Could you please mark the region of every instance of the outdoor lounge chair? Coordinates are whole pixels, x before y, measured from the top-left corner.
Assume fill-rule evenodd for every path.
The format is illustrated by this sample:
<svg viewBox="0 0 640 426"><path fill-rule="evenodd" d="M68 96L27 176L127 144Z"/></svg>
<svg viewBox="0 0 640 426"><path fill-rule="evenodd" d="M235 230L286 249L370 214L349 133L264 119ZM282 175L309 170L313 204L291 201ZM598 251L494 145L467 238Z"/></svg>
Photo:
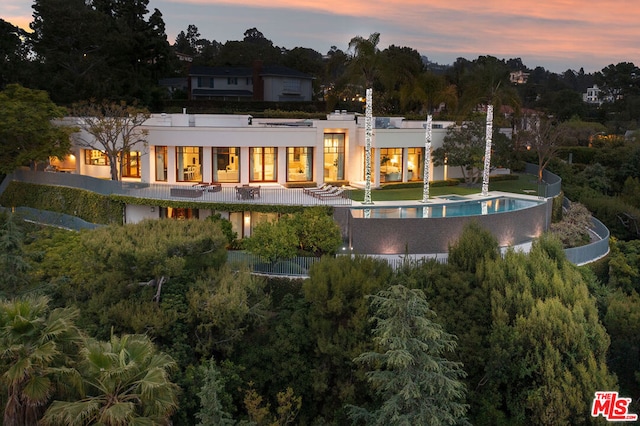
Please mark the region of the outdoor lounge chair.
<svg viewBox="0 0 640 426"><path fill-rule="evenodd" d="M335 193L341 189L342 188L332 186L328 189L323 191L318 191L311 193L311 195L318 198L318 196L327 196L332 194Z"/></svg>
<svg viewBox="0 0 640 426"><path fill-rule="evenodd" d="M344 196L344 189L342 188L337 188L336 186L335 190L321 193L314 194L315 197L321 199L333 198L342 197Z"/></svg>
<svg viewBox="0 0 640 426"><path fill-rule="evenodd" d="M313 195L314 193L325 192L332 188L334 188L332 185L324 183L322 186L313 188L304 188L304 192L310 195Z"/></svg>

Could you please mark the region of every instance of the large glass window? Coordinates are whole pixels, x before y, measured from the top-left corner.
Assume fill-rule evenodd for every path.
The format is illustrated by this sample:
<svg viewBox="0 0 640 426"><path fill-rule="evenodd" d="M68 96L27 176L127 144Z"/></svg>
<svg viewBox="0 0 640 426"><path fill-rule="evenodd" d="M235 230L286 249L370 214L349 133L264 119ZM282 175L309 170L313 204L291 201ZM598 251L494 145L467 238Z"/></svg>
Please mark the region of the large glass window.
<svg viewBox="0 0 640 426"><path fill-rule="evenodd" d="M140 151L128 151L123 153L122 173L123 177L133 177L140 178Z"/></svg>
<svg viewBox="0 0 640 426"><path fill-rule="evenodd" d="M156 146L155 149L156 160L155 164L156 170L155 177L156 175L156 181L167 181L167 146Z"/></svg>
<svg viewBox="0 0 640 426"><path fill-rule="evenodd" d="M202 178L202 171L201 167L202 163L202 147L176 147L176 181L200 182Z"/></svg>
<svg viewBox="0 0 640 426"><path fill-rule="evenodd" d="M324 135L324 179L331 181L344 180L345 134L341 133L328 133Z"/></svg>
<svg viewBox="0 0 640 426"><path fill-rule="evenodd" d="M105 153L99 150L94 150L88 149L84 150L85 154L85 164L90 165L109 165L108 157Z"/></svg>
<svg viewBox="0 0 640 426"><path fill-rule="evenodd" d="M253 211L255 212L251 212L251 219L250 232L253 232L253 229L259 224L265 222L277 222L279 217L278 213L271 213L257 212Z"/></svg>
<svg viewBox="0 0 640 426"><path fill-rule="evenodd" d="M380 182L397 182L402 181L402 158L403 148L380 148Z"/></svg>
<svg viewBox="0 0 640 426"><path fill-rule="evenodd" d="M273 147L257 147L255 148L250 148L250 181L255 182L261 182L276 181L277 177L277 148Z"/></svg>
<svg viewBox="0 0 640 426"><path fill-rule="evenodd" d="M218 148L212 148L213 182L239 182L240 158L240 149L233 147L216 147Z"/></svg>
<svg viewBox="0 0 640 426"><path fill-rule="evenodd" d="M311 181L313 175L312 171L313 159L313 148L309 147L287 147L287 181L295 182L298 181Z"/></svg>
<svg viewBox="0 0 640 426"><path fill-rule="evenodd" d="M239 239L244 237L244 231L243 222L244 212L229 212L229 220L232 226L232 231L236 233Z"/></svg>
<svg viewBox="0 0 640 426"><path fill-rule="evenodd" d="M199 209L181 208L166 207L166 208L160 207L160 218L170 218L179 220L194 219L199 218Z"/></svg>
<svg viewBox="0 0 640 426"><path fill-rule="evenodd" d="M424 148L408 148L407 161L407 181L419 181L423 180L424 168Z"/></svg>

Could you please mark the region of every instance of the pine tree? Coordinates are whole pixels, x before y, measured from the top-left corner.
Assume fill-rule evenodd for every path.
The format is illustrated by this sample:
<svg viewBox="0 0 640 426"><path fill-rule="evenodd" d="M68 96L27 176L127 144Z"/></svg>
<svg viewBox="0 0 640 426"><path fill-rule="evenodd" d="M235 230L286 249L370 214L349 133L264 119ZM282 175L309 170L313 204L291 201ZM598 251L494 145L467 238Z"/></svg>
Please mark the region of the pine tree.
<svg viewBox="0 0 640 426"><path fill-rule="evenodd" d="M355 421L362 421L374 425L439 425L464 423L467 406L461 402L465 394L465 388L460 380L465 374L460 363L448 361L443 354L456 348L455 336L446 333L442 327L430 319L436 314L429 308L423 292L418 289L410 289L402 285L394 285L371 297L372 321L375 325L373 333L377 351L366 352L357 357L354 362L371 367L366 376L380 399L380 404L372 411L359 407L348 407L350 416Z"/></svg>
<svg viewBox="0 0 640 426"><path fill-rule="evenodd" d="M196 413L196 417L199 421L198 426L211 426L232 425L236 423L232 418L230 414L224 411L220 398L220 394L224 389L224 382L218 369L216 367L215 362L212 358L205 366L199 367L204 378L204 383L198 395L200 399L201 407L200 411Z"/></svg>

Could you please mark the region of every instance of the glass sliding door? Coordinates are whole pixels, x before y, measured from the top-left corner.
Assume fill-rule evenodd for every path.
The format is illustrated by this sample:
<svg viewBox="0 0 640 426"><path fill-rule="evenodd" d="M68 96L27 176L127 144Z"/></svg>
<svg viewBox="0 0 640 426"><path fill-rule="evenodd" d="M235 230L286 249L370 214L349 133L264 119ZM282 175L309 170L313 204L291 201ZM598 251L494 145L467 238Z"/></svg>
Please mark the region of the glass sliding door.
<svg viewBox="0 0 640 426"><path fill-rule="evenodd" d="M249 150L250 156L250 182L275 182L277 178L277 147L256 147Z"/></svg>
<svg viewBox="0 0 640 426"><path fill-rule="evenodd" d="M200 182L202 178L202 147L176 147L176 181L181 182Z"/></svg>
<svg viewBox="0 0 640 426"><path fill-rule="evenodd" d="M236 183L240 181L239 177L240 163L240 149L235 147L218 147L212 149L213 181L222 183L227 182L232 183Z"/></svg>
<svg viewBox="0 0 640 426"><path fill-rule="evenodd" d="M309 147L289 147L287 150L287 182L298 182L311 181L313 174L313 148Z"/></svg>
<svg viewBox="0 0 640 426"><path fill-rule="evenodd" d="M345 133L328 133L324 135L324 179L330 181L344 180L345 154Z"/></svg>
<svg viewBox="0 0 640 426"><path fill-rule="evenodd" d="M380 182L398 182L402 181L402 172L403 150L402 148L380 148Z"/></svg>
<svg viewBox="0 0 640 426"><path fill-rule="evenodd" d="M424 172L424 148L408 148L407 161L407 181L422 181Z"/></svg>
<svg viewBox="0 0 640 426"><path fill-rule="evenodd" d="M160 181L167 182L167 146L156 146L155 149L156 158L155 167L155 180Z"/></svg>

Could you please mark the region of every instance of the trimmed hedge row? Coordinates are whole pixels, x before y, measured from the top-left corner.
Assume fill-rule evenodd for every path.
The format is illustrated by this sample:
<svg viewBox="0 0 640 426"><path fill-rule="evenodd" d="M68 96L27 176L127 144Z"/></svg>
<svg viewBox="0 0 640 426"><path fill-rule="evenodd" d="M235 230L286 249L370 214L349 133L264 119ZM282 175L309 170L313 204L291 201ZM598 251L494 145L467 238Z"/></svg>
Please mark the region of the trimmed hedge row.
<svg viewBox="0 0 640 426"><path fill-rule="evenodd" d="M103 224L119 224L123 222L124 203L111 197L80 189L67 187L43 185L16 181L12 181L0 197L0 204L6 207L26 207L66 214L80 218L90 223Z"/></svg>

